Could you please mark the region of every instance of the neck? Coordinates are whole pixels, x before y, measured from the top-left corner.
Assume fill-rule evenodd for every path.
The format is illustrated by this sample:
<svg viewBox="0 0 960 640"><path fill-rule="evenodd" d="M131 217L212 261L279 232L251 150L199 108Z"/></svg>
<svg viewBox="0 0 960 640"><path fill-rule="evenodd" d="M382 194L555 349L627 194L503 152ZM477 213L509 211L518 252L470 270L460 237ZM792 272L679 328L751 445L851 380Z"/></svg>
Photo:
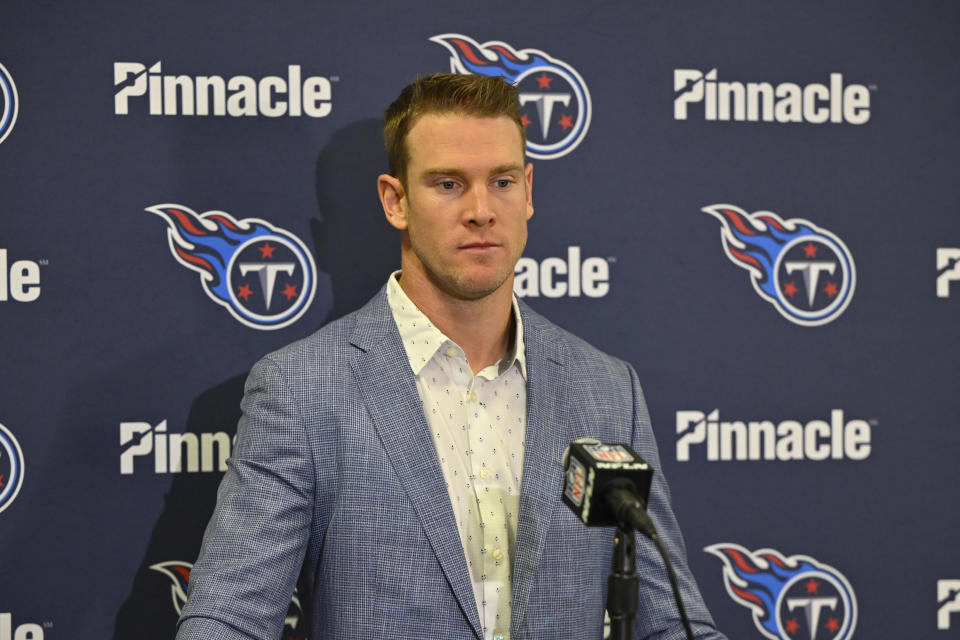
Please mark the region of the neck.
<svg viewBox="0 0 960 640"><path fill-rule="evenodd" d="M502 359L510 346L512 325L512 277L493 293L476 300L462 300L448 295L432 286L422 287L417 285L415 272L403 271L399 283L410 299L439 330L463 349L474 374Z"/></svg>

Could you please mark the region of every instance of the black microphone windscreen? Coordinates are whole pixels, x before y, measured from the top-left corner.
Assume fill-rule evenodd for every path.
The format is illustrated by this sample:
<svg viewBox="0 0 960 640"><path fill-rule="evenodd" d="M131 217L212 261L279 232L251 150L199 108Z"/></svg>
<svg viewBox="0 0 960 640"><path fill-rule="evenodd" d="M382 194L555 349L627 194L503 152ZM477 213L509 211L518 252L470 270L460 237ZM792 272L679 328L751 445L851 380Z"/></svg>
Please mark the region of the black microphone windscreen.
<svg viewBox="0 0 960 640"><path fill-rule="evenodd" d="M627 444L610 444L593 441L579 441L571 443L565 456L565 481L562 499L587 526L618 526L618 519L608 506L605 499L606 493L613 488L627 488L646 505L652 480L652 468L634 451Z"/></svg>

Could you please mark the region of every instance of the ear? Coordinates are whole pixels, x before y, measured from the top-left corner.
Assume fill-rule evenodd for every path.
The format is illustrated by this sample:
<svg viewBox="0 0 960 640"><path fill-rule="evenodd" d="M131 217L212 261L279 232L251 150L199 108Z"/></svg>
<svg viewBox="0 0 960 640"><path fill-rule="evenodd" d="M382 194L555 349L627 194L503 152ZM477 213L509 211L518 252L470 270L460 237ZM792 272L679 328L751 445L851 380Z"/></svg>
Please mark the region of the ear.
<svg viewBox="0 0 960 640"><path fill-rule="evenodd" d="M400 180L393 176L386 174L381 174L378 178L377 183L379 196L388 222L394 227L404 231L407 227L407 212L405 191Z"/></svg>
<svg viewBox="0 0 960 640"><path fill-rule="evenodd" d="M524 173L526 196L526 210L527 208L526 218L529 220L532 216L534 212L532 201L533 163L528 163L525 168Z"/></svg>

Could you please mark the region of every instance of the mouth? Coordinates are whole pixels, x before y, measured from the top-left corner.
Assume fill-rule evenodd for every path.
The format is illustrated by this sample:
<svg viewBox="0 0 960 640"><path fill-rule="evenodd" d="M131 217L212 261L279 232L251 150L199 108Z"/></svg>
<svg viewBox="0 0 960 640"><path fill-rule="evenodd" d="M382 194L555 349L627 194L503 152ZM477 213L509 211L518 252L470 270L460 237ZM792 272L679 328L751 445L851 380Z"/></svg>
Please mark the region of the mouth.
<svg viewBox="0 0 960 640"><path fill-rule="evenodd" d="M475 242L462 245L460 247L461 250L486 250L499 247L500 245L496 243L488 242Z"/></svg>

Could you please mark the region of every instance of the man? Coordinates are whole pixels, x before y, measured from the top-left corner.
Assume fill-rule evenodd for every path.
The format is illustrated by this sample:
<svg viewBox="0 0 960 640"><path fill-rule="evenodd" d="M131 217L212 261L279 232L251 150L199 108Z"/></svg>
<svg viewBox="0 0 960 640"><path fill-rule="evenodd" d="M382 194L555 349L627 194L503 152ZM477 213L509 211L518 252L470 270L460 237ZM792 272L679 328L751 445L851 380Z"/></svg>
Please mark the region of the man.
<svg viewBox="0 0 960 640"><path fill-rule="evenodd" d="M649 510L673 558L687 610L700 638L720 639L688 570L638 380L630 365L602 353L545 320L512 296L514 266L525 246L528 220L532 215L533 166L524 162L524 135L516 89L497 78L440 74L413 82L387 111L384 129L391 173L377 178L386 220L401 231L401 268L364 308L259 361L248 378L237 442L190 584L190 596L182 614L178 639L278 638L298 574L310 638L425 638L601 638L613 530L586 528L560 503L563 475L561 456L569 442L584 436L630 444L657 469ZM638 572L641 580L636 638L684 638L665 571L652 547L641 542Z"/></svg>

